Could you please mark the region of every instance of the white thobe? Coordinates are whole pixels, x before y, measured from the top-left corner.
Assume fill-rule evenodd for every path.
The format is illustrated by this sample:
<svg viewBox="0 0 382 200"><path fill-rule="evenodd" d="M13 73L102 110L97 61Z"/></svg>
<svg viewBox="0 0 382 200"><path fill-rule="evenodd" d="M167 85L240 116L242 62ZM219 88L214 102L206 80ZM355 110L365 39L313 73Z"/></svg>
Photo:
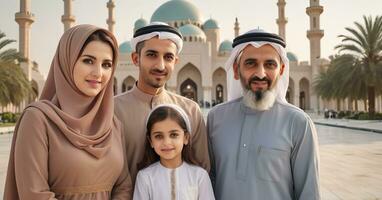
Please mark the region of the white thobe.
<svg viewBox="0 0 382 200"><path fill-rule="evenodd" d="M174 169L167 168L160 164L160 162L157 162L138 172L134 192L133 200L172 200L171 196L173 183L175 186L175 200L215 200L210 179L207 171L200 167L183 162L182 165ZM171 178L172 172L175 177Z"/></svg>
<svg viewBox="0 0 382 200"><path fill-rule="evenodd" d="M211 169L211 177L214 187L216 199L221 200L243 199L260 200L268 199L275 200L290 200L294 199L309 200L315 200L320 199L319 184L319 170L318 166L319 160L317 136L314 125L308 115L298 108L291 105L282 104L277 102L267 111L255 111L245 106L242 102L242 97L213 108L209 114L207 123L209 144L212 162Z"/></svg>

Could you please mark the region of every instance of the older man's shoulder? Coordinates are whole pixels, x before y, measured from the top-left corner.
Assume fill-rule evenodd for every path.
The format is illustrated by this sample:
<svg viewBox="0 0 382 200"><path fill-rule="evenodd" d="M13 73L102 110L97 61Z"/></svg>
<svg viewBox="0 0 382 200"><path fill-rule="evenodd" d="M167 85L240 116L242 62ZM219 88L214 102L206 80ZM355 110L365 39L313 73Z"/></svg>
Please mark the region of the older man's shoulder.
<svg viewBox="0 0 382 200"><path fill-rule="evenodd" d="M229 113L233 110L237 110L237 109L240 105L242 98L240 97L241 98L234 99L217 105L212 108L209 113L213 114L216 113L220 113L224 112L225 113Z"/></svg>
<svg viewBox="0 0 382 200"><path fill-rule="evenodd" d="M290 119L293 119L301 122L305 122L311 120L309 116L305 111L298 107L288 103L288 104L277 103L277 107L278 106L284 111L282 112L286 114L284 115L288 115Z"/></svg>

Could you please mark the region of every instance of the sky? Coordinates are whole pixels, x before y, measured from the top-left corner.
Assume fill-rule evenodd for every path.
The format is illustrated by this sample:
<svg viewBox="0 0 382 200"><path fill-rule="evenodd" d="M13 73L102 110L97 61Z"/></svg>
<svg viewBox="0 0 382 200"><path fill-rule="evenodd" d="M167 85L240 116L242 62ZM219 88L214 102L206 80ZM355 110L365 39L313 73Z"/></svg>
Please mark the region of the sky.
<svg viewBox="0 0 382 200"><path fill-rule="evenodd" d="M234 39L234 32L233 27L236 16L240 24L240 34L257 27L271 32L278 33L278 28L276 22L278 15L277 0L188 0L198 8L206 21L210 18L217 20L221 33L221 40ZM342 41L337 36L341 34L349 35L344 27L354 27L354 21L363 22L363 15L375 17L382 14L382 0L320 0L320 4L325 8L320 20L320 27L324 32L324 36L321 41L321 57L326 58L336 53L334 47ZM35 16L35 21L31 27L31 36L30 51L31 59L38 63L40 71L46 77L59 40L64 30L61 20L64 10L64 0L31 0L31 11ZM305 11L309 4L309 0L286 0L285 14L288 20L286 27L286 35L287 49L297 55L299 61L309 61L309 41L305 35L309 27L309 17ZM141 17L149 21L156 8L169 0L115 0L116 7L115 12L116 19L115 34L119 43L132 39L134 22ZM102 27L107 28L106 20L108 15L106 4L108 0L73 0L73 14L76 19L76 24L92 24ZM1 0L0 13L0 31L4 32L8 38L18 40L18 24L14 21L15 14L20 8L19 0ZM8 47L18 48L18 43L16 42Z"/></svg>

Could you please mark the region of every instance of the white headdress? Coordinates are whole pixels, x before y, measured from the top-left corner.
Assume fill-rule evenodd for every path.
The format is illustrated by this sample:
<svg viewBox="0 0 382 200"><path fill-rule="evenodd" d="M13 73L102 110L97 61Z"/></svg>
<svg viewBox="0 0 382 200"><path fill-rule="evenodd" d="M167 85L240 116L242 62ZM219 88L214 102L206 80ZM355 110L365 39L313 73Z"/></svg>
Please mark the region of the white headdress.
<svg viewBox="0 0 382 200"><path fill-rule="evenodd" d="M176 44L178 52L179 54L183 46L183 42L181 33L175 28L172 27L165 23L161 22L153 22L148 25L139 29L136 30L133 37L130 42L132 47L133 51L136 51L136 45L140 42L150 39L157 36L160 40L168 39L172 41Z"/></svg>
<svg viewBox="0 0 382 200"><path fill-rule="evenodd" d="M190 135L192 133L191 130L191 126L190 121L188 116L182 108L177 105L173 104L160 104L152 109L148 115L146 121L146 126L147 126L149 119L153 112L159 108L166 107L172 108L173 109L177 112L179 113L179 114L183 119L186 125L186 128Z"/></svg>
<svg viewBox="0 0 382 200"><path fill-rule="evenodd" d="M285 48L285 44L284 40L275 34L269 33L259 29L254 29L243 34L234 39L233 47L234 47L229 58L226 63L225 66L227 73L228 101L242 96L242 87L240 81L234 79L234 74L233 65L236 59L243 50L247 45L251 45L257 48L259 48L264 45L269 44L277 51L281 58L282 63L285 65L283 73L278 81L276 91L276 101L281 103L288 104L285 97L287 92L289 81L289 62Z"/></svg>

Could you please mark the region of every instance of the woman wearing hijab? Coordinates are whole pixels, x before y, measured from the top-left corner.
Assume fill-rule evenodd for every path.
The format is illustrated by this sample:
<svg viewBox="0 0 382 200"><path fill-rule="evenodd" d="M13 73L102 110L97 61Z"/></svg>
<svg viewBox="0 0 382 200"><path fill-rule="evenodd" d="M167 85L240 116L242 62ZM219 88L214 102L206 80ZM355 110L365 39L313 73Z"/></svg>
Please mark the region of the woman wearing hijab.
<svg viewBox="0 0 382 200"><path fill-rule="evenodd" d="M17 124L13 138L4 194L4 200L16 200L69 199L73 200L82 199L131 199L132 187L124 152L124 147L121 122L113 116L113 76L116 64L118 49L117 41L111 33L106 30L90 25L78 25L65 32L60 41L51 65L50 71L39 101L31 104L26 108Z"/></svg>

